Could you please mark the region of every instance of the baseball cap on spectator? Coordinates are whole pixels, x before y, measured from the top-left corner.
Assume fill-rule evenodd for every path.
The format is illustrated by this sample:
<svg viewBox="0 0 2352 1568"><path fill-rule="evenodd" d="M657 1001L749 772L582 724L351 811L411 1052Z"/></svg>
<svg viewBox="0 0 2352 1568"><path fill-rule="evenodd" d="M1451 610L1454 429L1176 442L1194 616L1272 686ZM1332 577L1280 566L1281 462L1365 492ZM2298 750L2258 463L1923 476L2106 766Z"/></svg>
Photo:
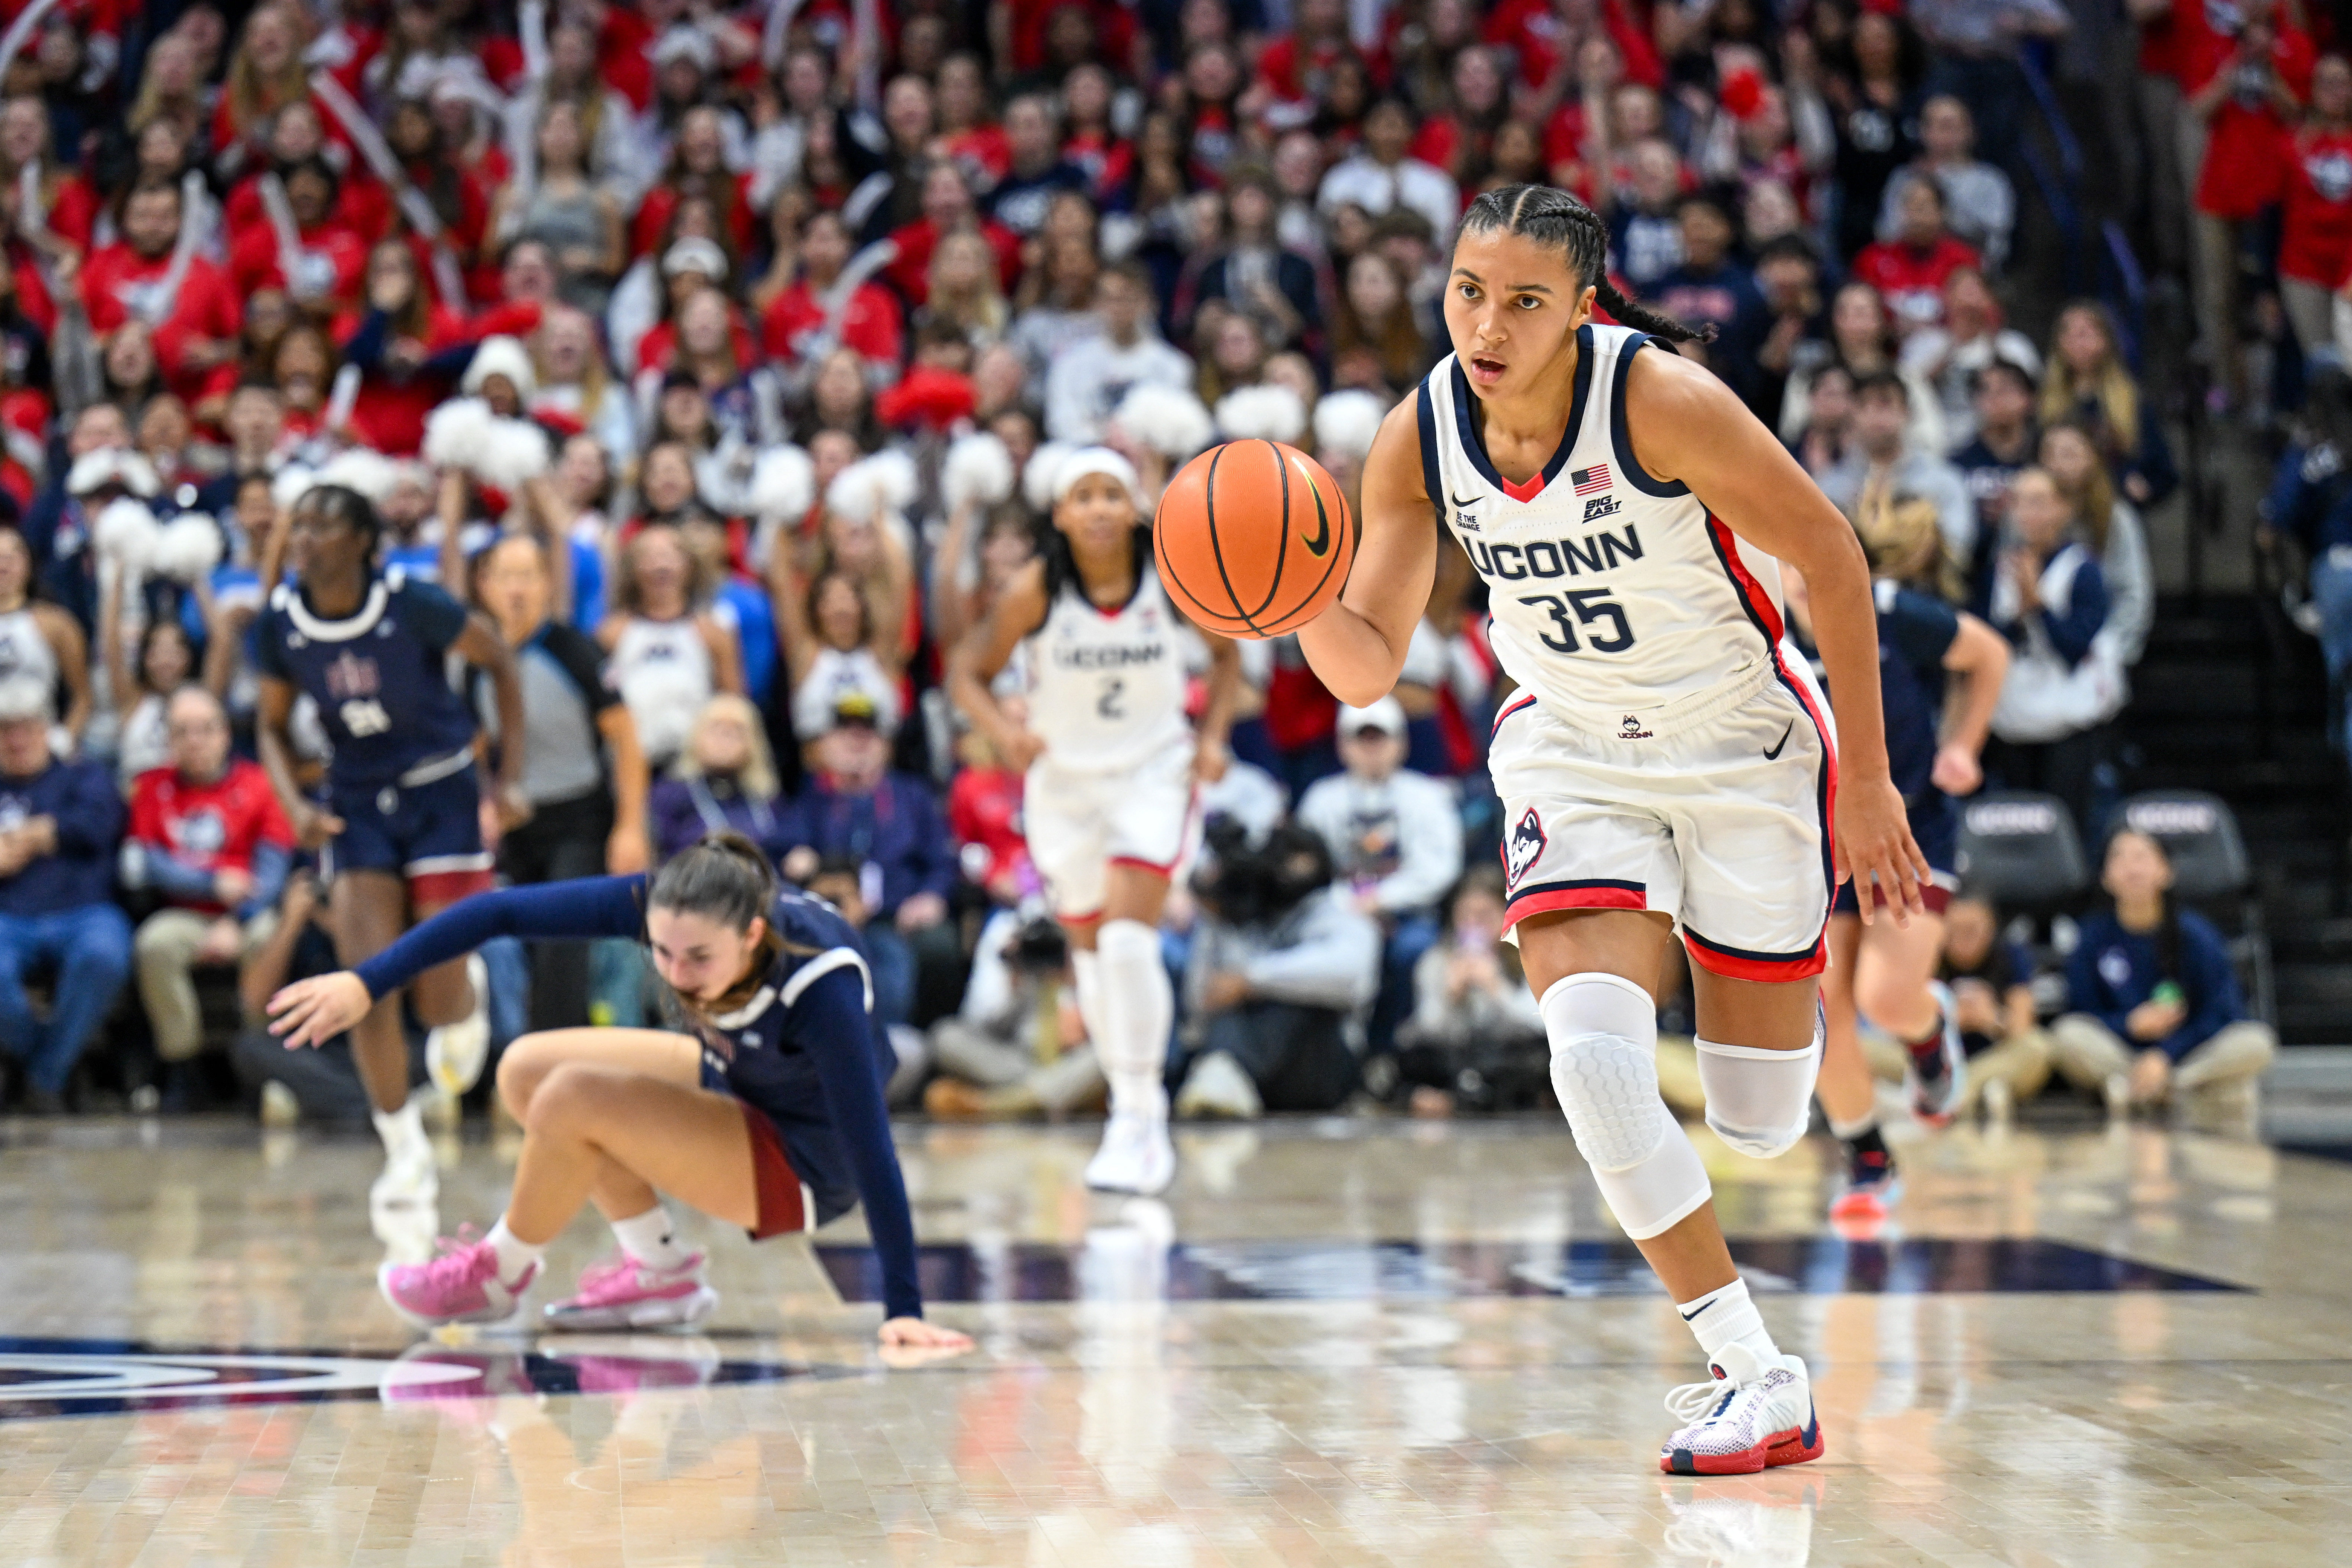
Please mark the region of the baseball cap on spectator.
<svg viewBox="0 0 2352 1568"><path fill-rule="evenodd" d="M75 497L88 496L107 489L121 489L143 499L155 496L161 488L153 468L145 457L126 449L110 447L89 451L78 458L67 476L66 489Z"/></svg>
<svg viewBox="0 0 2352 1568"><path fill-rule="evenodd" d="M496 333L480 341L460 383L462 391L468 395L478 395L491 375L504 375L526 402L537 394L536 374L529 353L518 338Z"/></svg>
<svg viewBox="0 0 2352 1568"><path fill-rule="evenodd" d="M840 694L831 709L832 728L861 727L887 734L882 716L872 696L864 690L852 689Z"/></svg>
<svg viewBox="0 0 2352 1568"><path fill-rule="evenodd" d="M675 277L689 271L699 273L714 283L722 281L728 277L729 268L725 254L715 241L698 236L688 236L674 241L663 257L662 270L665 277Z"/></svg>
<svg viewBox="0 0 2352 1568"><path fill-rule="evenodd" d="M711 71L716 63L716 55L711 40L699 27L680 24L666 30L647 52L656 69L680 58L688 58L704 72Z"/></svg>
<svg viewBox="0 0 2352 1568"><path fill-rule="evenodd" d="M1407 737L1407 718L1401 705L1393 696L1385 696L1364 707L1342 706L1338 720L1338 732L1342 739L1350 738L1368 731L1378 731L1401 741Z"/></svg>
<svg viewBox="0 0 2352 1568"><path fill-rule="evenodd" d="M1116 479L1140 505L1140 483L1135 469L1128 458L1108 447L1093 446L1074 450L1062 459L1054 478L1053 500L1058 503L1082 478L1098 473Z"/></svg>
<svg viewBox="0 0 2352 1568"><path fill-rule="evenodd" d="M15 675L0 679L0 725L37 719L45 722L50 718L49 690L43 681L30 675Z"/></svg>

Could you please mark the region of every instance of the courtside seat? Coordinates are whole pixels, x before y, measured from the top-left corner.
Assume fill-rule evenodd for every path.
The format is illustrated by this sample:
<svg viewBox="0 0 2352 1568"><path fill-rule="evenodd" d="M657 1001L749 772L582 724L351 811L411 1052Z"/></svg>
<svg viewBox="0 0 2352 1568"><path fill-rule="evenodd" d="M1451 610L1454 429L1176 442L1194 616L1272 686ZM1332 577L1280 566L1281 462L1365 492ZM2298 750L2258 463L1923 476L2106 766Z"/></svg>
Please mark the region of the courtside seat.
<svg viewBox="0 0 2352 1568"><path fill-rule="evenodd" d="M2072 910L2093 882L2084 851L2065 804L2053 795L2005 791L1983 793L1958 803L1961 817L1957 870L1964 883L2006 912L2046 916Z"/></svg>

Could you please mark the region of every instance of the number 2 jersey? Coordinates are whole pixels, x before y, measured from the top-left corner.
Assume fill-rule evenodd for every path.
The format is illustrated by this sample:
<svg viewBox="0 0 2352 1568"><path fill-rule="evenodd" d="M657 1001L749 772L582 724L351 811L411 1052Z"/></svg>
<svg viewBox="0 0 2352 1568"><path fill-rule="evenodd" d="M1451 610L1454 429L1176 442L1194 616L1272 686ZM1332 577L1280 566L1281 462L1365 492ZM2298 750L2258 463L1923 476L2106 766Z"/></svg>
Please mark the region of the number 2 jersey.
<svg viewBox="0 0 2352 1568"><path fill-rule="evenodd" d="M295 583L280 583L270 595L257 627L257 667L262 676L284 680L313 698L333 748L330 776L340 788L396 784L472 746L476 719L447 679L445 653L467 625L467 611L445 591L393 567L370 582L360 609L347 619L320 617Z"/></svg>
<svg viewBox="0 0 2352 1568"><path fill-rule="evenodd" d="M1054 590L1044 622L1028 638L1030 728L1045 742L1045 760L1067 772L1105 773L1125 771L1189 741L1191 731L1185 715L1186 674L1181 624L1157 576L1147 543L1137 551L1138 586L1124 605L1103 608L1090 602L1075 576Z"/></svg>
<svg viewBox="0 0 2352 1568"><path fill-rule="evenodd" d="M1489 588L1493 648L1505 672L1563 718L1596 732L1631 735L1660 709L1762 674L1784 633L1779 562L1733 535L1681 482L1660 482L1635 462L1627 429L1626 372L1649 338L1626 328L1590 324L1579 331L1573 401L1562 442L1539 474L1515 485L1494 469L1478 425L1475 395L1453 354L1439 362L1420 386L1417 410L1424 480L1432 500Z"/></svg>

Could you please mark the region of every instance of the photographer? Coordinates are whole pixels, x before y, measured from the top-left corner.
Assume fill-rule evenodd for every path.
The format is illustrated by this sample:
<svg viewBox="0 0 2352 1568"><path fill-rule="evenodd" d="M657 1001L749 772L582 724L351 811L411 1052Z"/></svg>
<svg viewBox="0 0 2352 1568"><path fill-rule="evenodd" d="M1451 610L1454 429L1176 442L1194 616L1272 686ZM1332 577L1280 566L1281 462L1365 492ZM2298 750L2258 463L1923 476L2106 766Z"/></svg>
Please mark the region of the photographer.
<svg viewBox="0 0 2352 1568"><path fill-rule="evenodd" d="M924 1108L934 1116L954 1121L1043 1116L1056 1120L1105 1100L1106 1081L1080 1015L1066 938L1052 918L1002 910L983 927L960 1012L935 1023L929 1033L932 1058L940 1073L924 1092Z"/></svg>
<svg viewBox="0 0 2352 1568"><path fill-rule="evenodd" d="M1465 875L1453 897L1447 939L1423 952L1413 969L1414 1006L1397 1037L1400 1082L1410 1086L1410 1109L1416 1116L1444 1117L1459 1107L1482 1110L1530 1109L1549 1084L1549 1049L1539 1008L1525 980L1515 946L1502 940L1506 899L1502 868L1484 862Z"/></svg>
<svg viewBox="0 0 2352 1568"><path fill-rule="evenodd" d="M1193 942L1183 990L1187 1018L1180 1032L1191 1057L1186 1080L1174 1103L1179 1115L1253 1119L1265 1110L1328 1111L1341 1104L1358 1083L1360 1063L1345 1029L1350 1017L1377 994L1381 957L1381 931L1345 888L1334 889L1330 849L1313 829L1295 825L1277 827L1255 846L1231 824L1213 825L1202 870L1194 883L1204 917Z"/></svg>

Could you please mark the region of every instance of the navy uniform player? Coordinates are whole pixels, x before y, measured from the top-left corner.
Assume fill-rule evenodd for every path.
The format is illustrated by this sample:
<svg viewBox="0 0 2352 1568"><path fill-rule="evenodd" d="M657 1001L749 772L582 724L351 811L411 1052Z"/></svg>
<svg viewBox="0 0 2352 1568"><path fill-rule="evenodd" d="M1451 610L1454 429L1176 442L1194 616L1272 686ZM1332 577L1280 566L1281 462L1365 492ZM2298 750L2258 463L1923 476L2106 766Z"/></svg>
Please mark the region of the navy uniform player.
<svg viewBox="0 0 2352 1568"><path fill-rule="evenodd" d="M1831 962L1822 979L1826 1031L1817 1095L1847 1155L1848 1187L1832 1205L1832 1217L1866 1226L1885 1218L1896 1189L1894 1162L1878 1130L1873 1080L1857 1036L1857 1016L1865 1016L1904 1046L1913 1110L1930 1123L1949 1119L1962 1093L1964 1061L1957 1016L1949 994L1933 979L1942 945L1945 910L1957 889L1958 810L1951 796L1973 793L1982 782L1979 760L2009 662L2009 645L1989 624L1899 580L1906 569L1941 558L1935 506L1915 499L1863 519L1861 536L1876 574L1872 584L1879 639L1879 683L1891 776L1904 799L1911 831L1934 874L1922 890L1925 914L1900 927L1886 921L1863 926L1851 885L1840 889L1828 934ZM1964 680L1966 698L1946 715L1948 675Z"/></svg>
<svg viewBox="0 0 2352 1568"><path fill-rule="evenodd" d="M720 831L674 856L656 875L587 879L497 890L425 921L358 969L299 982L271 998L272 1026L293 1047L327 1040L415 977L500 935L527 939L620 938L642 942L693 1032L594 1026L535 1033L517 1040L499 1063L499 1093L526 1130L509 1207L485 1238L446 1241L430 1263L383 1266L378 1279L388 1302L417 1327L508 1322L539 1274L545 1247L591 1200L613 1226L621 1257L588 1269L572 1296L546 1308L547 1326L568 1330L683 1328L703 1321L718 1301L704 1278L704 1254L679 1246L658 1193L742 1226L756 1239L821 1226L862 1202L880 1266L883 1344L924 1354L969 1349L967 1336L923 1321L912 1221L884 1102L883 1082L895 1058L874 1018L872 980L858 934L828 902L780 886L763 851L742 835Z"/></svg>
<svg viewBox="0 0 2352 1568"><path fill-rule="evenodd" d="M297 501L286 528L290 579L273 589L257 626L259 755L303 848L319 851L339 958L353 965L388 946L408 924L492 885L492 856L485 847L472 711L447 679L446 656L453 653L489 672L504 736L525 734L520 686L510 651L486 617L471 614L439 588L375 566L382 521L368 500L346 487L319 486ZM416 1105L409 1100L408 1061L396 995L372 1010L352 1030L353 1055L387 1151L387 1166L371 1194L375 1203L426 1205L437 1194L437 1176ZM469 1086L488 1043L478 972L458 962L419 975L413 999L446 1073ZM308 798L296 780L289 724L298 693L313 699L332 747L324 805ZM523 752L519 742L501 747L495 805L501 826L515 826L529 815L519 787Z"/></svg>
<svg viewBox="0 0 2352 1568"><path fill-rule="evenodd" d="M1496 654L1522 692L1500 715L1490 767L1507 814L1507 915L1550 1037L1553 1084L1604 1200L1668 1288L1706 1355L1713 1381L1675 1389L1667 1405L1681 1424L1659 1455L1670 1473L1734 1473L1804 1461L1824 1451L1804 1361L1778 1348L1730 1259L1698 1154L1657 1098L1655 994L1667 942L1677 930L1690 956L1709 1125L1731 1146L1761 1157L1790 1149L1807 1129L1820 1047L1817 988L1832 890L1848 870L1874 892L1862 912L1908 920L1927 874L1887 770L1867 564L1851 527L1719 378L1651 340L1700 336L1624 299L1606 280L1607 226L1568 193L1517 184L1482 194L1463 215L1447 279L1444 312L1454 350L1385 421L1365 466L1360 555L1341 600L1299 634L1308 661L1342 702L1369 705L1394 684L1429 597L1444 522L1462 536L1489 588ZM1811 583L1822 654L1837 695L1837 731L1802 660L1784 649L1780 560L1795 563ZM1596 300L1629 327L1594 324Z"/></svg>

